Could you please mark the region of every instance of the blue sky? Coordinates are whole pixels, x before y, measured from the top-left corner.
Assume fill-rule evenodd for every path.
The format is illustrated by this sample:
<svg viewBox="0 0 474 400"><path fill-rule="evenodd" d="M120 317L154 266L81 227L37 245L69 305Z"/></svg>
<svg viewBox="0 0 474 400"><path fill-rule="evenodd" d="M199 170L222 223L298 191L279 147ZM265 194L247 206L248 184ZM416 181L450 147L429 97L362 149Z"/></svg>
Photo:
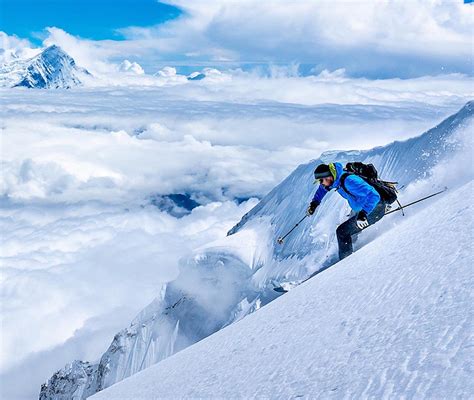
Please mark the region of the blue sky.
<svg viewBox="0 0 474 400"><path fill-rule="evenodd" d="M119 40L123 39L122 35L115 30L131 26L152 26L177 17L182 13L178 8L152 0L82 0L78 1L70 0L0 0L0 29L11 35L14 34L20 37L27 38L37 44L41 42L40 38L44 35L43 31L46 26L54 26L62 29L74 35L94 40L110 39Z"/></svg>

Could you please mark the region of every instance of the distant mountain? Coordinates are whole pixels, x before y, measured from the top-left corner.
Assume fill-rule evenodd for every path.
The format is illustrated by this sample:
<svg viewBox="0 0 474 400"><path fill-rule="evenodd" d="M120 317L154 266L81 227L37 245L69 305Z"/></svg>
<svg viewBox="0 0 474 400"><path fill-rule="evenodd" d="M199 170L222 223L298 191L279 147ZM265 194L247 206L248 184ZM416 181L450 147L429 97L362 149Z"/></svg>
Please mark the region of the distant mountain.
<svg viewBox="0 0 474 400"><path fill-rule="evenodd" d="M207 76L204 73L200 72L194 72L187 76L187 79L192 81L201 80L205 78Z"/></svg>
<svg viewBox="0 0 474 400"><path fill-rule="evenodd" d="M86 69L78 67L73 58L66 53L58 46L52 45L33 58L26 60L16 60L10 63L0 66L0 86L9 87L48 88L69 88L82 85L82 77L91 75Z"/></svg>
<svg viewBox="0 0 474 400"><path fill-rule="evenodd" d="M199 71L194 72L187 76L188 81L198 81L207 78L221 79L223 75L222 72L216 69L212 68L204 68L202 71L198 72Z"/></svg>

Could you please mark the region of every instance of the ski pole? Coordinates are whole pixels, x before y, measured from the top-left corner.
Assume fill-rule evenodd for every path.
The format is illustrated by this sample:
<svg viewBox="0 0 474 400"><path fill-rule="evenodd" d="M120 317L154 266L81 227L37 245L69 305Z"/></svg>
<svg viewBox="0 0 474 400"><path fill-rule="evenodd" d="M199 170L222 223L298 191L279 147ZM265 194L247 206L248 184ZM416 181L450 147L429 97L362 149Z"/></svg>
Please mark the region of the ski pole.
<svg viewBox="0 0 474 400"><path fill-rule="evenodd" d="M432 194L425 197L412 202L405 205L404 206L400 205L401 206L393 210L391 210L385 213L385 215L391 214L391 213L402 210L405 208L410 206L427 199L437 195L444 192L449 188L445 187L444 189L438 192Z"/></svg>
<svg viewBox="0 0 474 400"><path fill-rule="evenodd" d="M294 227L283 236L278 238L277 241L279 244L283 244L283 240L301 223L304 219L308 217L308 214L304 214L306 215L297 222Z"/></svg>

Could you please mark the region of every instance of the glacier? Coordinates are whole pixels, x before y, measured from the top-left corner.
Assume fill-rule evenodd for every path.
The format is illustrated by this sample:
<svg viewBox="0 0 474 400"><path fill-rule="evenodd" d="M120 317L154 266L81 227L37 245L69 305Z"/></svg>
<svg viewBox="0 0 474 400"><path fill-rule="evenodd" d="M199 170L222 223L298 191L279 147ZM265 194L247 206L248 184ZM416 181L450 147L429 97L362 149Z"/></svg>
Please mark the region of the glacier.
<svg viewBox="0 0 474 400"><path fill-rule="evenodd" d="M312 184L312 171L319 162L337 161L344 162L358 160L375 164L384 179L398 181L403 188L399 199L404 202L422 194L419 190L432 190L440 186L438 181L430 179L440 165L447 163L466 146L473 146L462 138L463 131L470 139L473 119L473 102L469 102L458 112L418 137L365 151L335 151L323 153L320 158L301 165L267 195L229 231L228 236L197 249L193 255L181 261L179 277L161 288L155 300L138 315L129 327L117 333L108 349L97 363L88 363L75 361L56 373L41 389L40 399L82 399L169 357L183 349L238 321L279 297L273 288L284 282L301 280L313 273L334 263L336 254L335 227L347 217L348 210L341 198L333 194L328 195L311 220L307 219L280 247L274 240L291 228L304 212L315 188ZM391 230L394 221L399 221L401 216L390 219L386 217L379 225L361 235L356 245L356 249L371 241L377 231ZM414 182L429 182L418 186L416 191L412 189ZM419 210L421 206L413 209L413 214Z"/></svg>

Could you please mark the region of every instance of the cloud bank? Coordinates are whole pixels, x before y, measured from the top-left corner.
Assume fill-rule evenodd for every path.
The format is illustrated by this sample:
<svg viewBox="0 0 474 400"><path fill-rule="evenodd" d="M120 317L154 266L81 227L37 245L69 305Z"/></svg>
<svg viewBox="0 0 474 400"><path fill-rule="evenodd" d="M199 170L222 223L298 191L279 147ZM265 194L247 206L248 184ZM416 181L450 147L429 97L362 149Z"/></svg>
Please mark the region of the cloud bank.
<svg viewBox="0 0 474 400"><path fill-rule="evenodd" d="M288 65L295 63L305 66L306 73L318 74L324 70L332 71L343 68L349 76L377 78L398 77L404 78L451 73L473 74L472 31L473 5L458 1L438 0L388 1L369 2L361 0L343 1L324 0L316 2L299 0L289 3L283 0L273 0L262 2L251 0L238 1L228 0L213 1L169 0L169 4L179 7L183 12L178 18L150 27L131 27L120 29L120 33L126 40L89 40L73 36L56 27L45 27L44 45L57 44L73 56L80 65L95 73L111 73L110 64L118 65L125 59L137 62L149 73L154 74L165 65L204 66L222 67L226 69L245 66L248 70L267 64ZM29 42L3 34L2 38L3 58L8 59L11 50L21 45L28 48Z"/></svg>
<svg viewBox="0 0 474 400"><path fill-rule="evenodd" d="M299 164L317 156L323 151L337 149L362 149L413 136L427 129L470 99L470 79L459 75L417 79L407 81L351 79L338 74L322 74L317 77L284 77L269 79L250 74L227 75L227 80L179 81L178 76L168 70L166 76L158 77L164 85L135 88L97 88L49 92L4 90L4 98L8 99L1 115L3 123L3 172L0 182L0 193L11 201L34 201L73 202L95 200L111 203L144 202L152 194L189 193L199 202L220 201L264 195Z"/></svg>
<svg viewBox="0 0 474 400"><path fill-rule="evenodd" d="M164 61L172 61L190 64L204 62L240 64L245 63L297 63L313 65L313 71L317 74L325 69L334 70L344 67L350 76L385 77L410 77L455 72L472 74L472 22L474 7L461 1L421 0L407 2L403 0L370 2L360 0L346 1L295 1L290 3L280 0L261 2L250 0L241 1L223 0L213 2L203 1L176 0L167 2L185 11L179 18L154 27L131 27L119 30L128 39L123 42L100 41L95 44L103 50L136 55L149 68ZM51 29L49 41L64 41L57 30Z"/></svg>

